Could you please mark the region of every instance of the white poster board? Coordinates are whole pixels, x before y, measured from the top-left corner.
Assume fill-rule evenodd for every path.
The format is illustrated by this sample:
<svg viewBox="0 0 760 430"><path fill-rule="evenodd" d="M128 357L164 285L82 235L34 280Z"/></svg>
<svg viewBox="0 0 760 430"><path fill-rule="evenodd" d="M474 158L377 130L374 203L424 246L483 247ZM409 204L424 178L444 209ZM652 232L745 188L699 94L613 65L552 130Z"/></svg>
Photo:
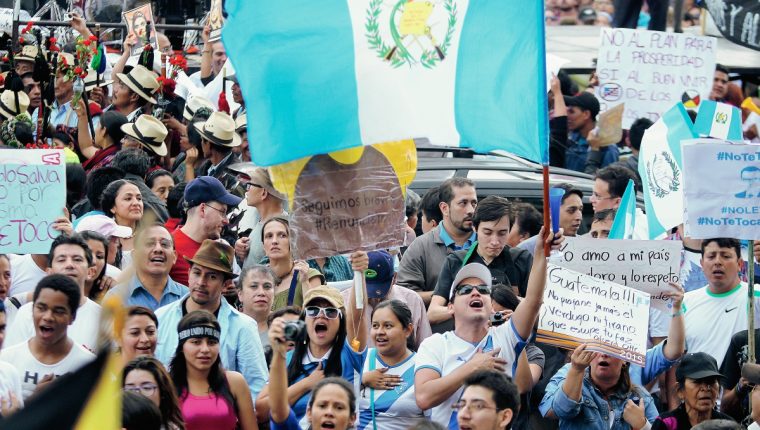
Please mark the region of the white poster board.
<svg viewBox="0 0 760 430"><path fill-rule="evenodd" d="M543 304L539 314L539 325L536 341L571 349L582 343L588 343L588 350L602 352L642 366L645 361L650 302L649 295L634 289L586 275L549 263Z"/></svg>
<svg viewBox="0 0 760 430"><path fill-rule="evenodd" d="M53 221L62 215L66 202L66 183L63 150L33 149L2 149L0 155L0 252L22 254L30 253L37 254L47 254L53 240L59 233L51 228Z"/></svg>
<svg viewBox="0 0 760 430"><path fill-rule="evenodd" d="M596 69L599 82L596 93L602 112L621 103L626 103L622 127L627 130L637 118L646 117L654 122L675 103L681 101L689 108L698 105L700 99L706 99L711 91L716 60L717 43L715 38L684 34L643 30L603 28Z"/></svg>
<svg viewBox="0 0 760 430"><path fill-rule="evenodd" d="M749 240L760 240L760 145L752 144L727 142L714 139L694 139L682 141L682 155L684 179L685 234L693 238L702 239L717 237L726 237Z"/></svg>
<svg viewBox="0 0 760 430"><path fill-rule="evenodd" d="M568 237L560 248L556 264L581 273L636 289L650 295L651 305L659 310L666 311L672 307L671 301L665 294L673 291L668 282L679 283L682 245L680 241L617 240Z"/></svg>

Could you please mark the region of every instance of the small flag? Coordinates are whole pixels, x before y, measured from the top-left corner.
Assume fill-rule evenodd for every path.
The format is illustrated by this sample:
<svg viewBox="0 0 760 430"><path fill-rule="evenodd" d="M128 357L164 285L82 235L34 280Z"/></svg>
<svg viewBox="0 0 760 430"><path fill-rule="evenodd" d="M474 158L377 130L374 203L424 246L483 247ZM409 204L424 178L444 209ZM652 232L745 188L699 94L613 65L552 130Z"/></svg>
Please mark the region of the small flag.
<svg viewBox="0 0 760 430"><path fill-rule="evenodd" d="M694 132L703 137L710 137L728 140L742 140L742 135L741 125L742 119L740 110L736 107L731 105L710 100L706 100L701 103L697 117L694 123Z"/></svg>
<svg viewBox="0 0 760 430"><path fill-rule="evenodd" d="M635 226L636 210L636 197L634 181L629 179L627 186L616 213L609 235L608 239L632 239Z"/></svg>
<svg viewBox="0 0 760 430"><path fill-rule="evenodd" d="M649 128L645 132L641 145L638 170L642 179L649 236L650 239L657 238L673 227L677 226L684 222L683 187L683 180L680 141L686 139L692 139L697 137L693 130L691 121L682 103L678 103L666 112Z"/></svg>

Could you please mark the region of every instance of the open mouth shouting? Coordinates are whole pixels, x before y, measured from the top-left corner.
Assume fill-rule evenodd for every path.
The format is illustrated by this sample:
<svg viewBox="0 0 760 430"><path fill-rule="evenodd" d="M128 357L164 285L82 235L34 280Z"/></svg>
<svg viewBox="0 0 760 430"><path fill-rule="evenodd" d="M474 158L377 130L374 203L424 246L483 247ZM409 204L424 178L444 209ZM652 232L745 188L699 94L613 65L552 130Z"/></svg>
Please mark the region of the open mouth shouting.
<svg viewBox="0 0 760 430"><path fill-rule="evenodd" d="M322 339L326 338L328 330L328 325L324 322L315 322L314 329L316 336L320 339Z"/></svg>
<svg viewBox="0 0 760 430"><path fill-rule="evenodd" d="M471 309L483 309L484 305L483 299L479 297L475 297L470 300L468 304Z"/></svg>

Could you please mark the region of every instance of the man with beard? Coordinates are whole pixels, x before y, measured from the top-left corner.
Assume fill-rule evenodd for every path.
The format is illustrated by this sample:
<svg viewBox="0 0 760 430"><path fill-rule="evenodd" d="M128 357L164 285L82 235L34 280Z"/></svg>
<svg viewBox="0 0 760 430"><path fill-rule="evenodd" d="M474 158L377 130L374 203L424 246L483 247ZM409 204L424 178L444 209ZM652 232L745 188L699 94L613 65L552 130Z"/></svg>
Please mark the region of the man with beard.
<svg viewBox="0 0 760 430"><path fill-rule="evenodd" d="M461 268L470 263L479 263L487 267L491 275L492 284L510 285L518 296L525 297L528 279L533 259L528 251L517 248L510 248L507 244L508 233L510 229L510 217L511 207L506 198L490 196L479 202L472 221L479 240L468 250L457 251L447 256L439 275L437 283L428 311L428 316L434 332L441 333L453 329L453 316L449 311L449 298L453 280Z"/></svg>
<svg viewBox="0 0 760 430"><path fill-rule="evenodd" d="M469 249L476 239L476 234L472 228L472 220L477 204L477 196L474 182L466 178L460 177L454 177L443 182L439 188L439 206L443 215L443 221L438 227L433 229L414 240L405 253L399 268L397 284L415 291L422 297L426 305L430 303L438 278L439 274L447 255L454 252Z"/></svg>
<svg viewBox="0 0 760 430"><path fill-rule="evenodd" d="M184 195L184 203L187 213L187 221L183 226L172 233L177 255L177 260L170 273L171 278L182 284L187 285L189 265L186 260L196 253L205 239L220 240L222 230L229 222L226 215L228 207L236 206L243 200L229 193L216 178L208 176L202 176L195 179L187 185Z"/></svg>
<svg viewBox="0 0 760 430"><path fill-rule="evenodd" d="M235 259L232 246L206 238L192 258L188 257L183 258L189 265L189 293L179 300L160 308L156 312L159 321L158 344L155 356L168 367L176 350L178 341L177 324L187 313L198 310L204 310L216 315L221 327L221 335L219 339L219 355L223 369L239 372L244 375L254 400L268 379L266 363L256 321L233 308L222 296L224 285L233 278L232 263Z"/></svg>
<svg viewBox="0 0 760 430"><path fill-rule="evenodd" d="M128 306L143 306L155 311L159 307L175 302L188 293L187 287L172 280L169 273L177 259L171 234L162 224L155 224L143 229L138 230L135 236L135 247L133 253L133 265L135 269L135 273L129 281L115 287L108 292L106 297L116 294L123 297L123 302Z"/></svg>

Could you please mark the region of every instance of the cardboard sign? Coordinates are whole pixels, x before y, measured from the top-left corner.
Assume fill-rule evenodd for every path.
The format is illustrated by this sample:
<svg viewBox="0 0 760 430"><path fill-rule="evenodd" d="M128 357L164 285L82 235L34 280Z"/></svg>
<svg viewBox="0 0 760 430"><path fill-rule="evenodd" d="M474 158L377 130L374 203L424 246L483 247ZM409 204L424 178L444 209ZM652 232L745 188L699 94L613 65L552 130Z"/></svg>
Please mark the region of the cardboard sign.
<svg viewBox="0 0 760 430"><path fill-rule="evenodd" d="M712 87L717 43L715 38L690 35L642 30L604 28L601 32L601 40L596 71L599 81L596 94L600 102L601 112L625 102L622 127L627 130L635 119L645 117L655 121L676 102L682 101L689 107L696 107L700 100L708 97Z"/></svg>
<svg viewBox="0 0 760 430"><path fill-rule="evenodd" d="M62 150L30 149L5 149L0 152L0 235L0 247L3 253L12 253L23 254L28 253L47 254L52 241L59 233L51 228L52 222L62 215L66 202L66 186L64 156Z"/></svg>
<svg viewBox="0 0 760 430"><path fill-rule="evenodd" d="M211 42L216 41L221 39L222 30L224 23L223 11L222 4L222 0L211 0L211 6L209 12L207 21L210 28L210 34L209 41Z"/></svg>
<svg viewBox="0 0 760 430"><path fill-rule="evenodd" d="M349 253L359 250L369 251L379 249L399 247L403 244L405 204L404 191L416 172L416 155L413 141L402 141L357 148L303 159L270 168L274 186L288 196L290 217L298 258L309 259Z"/></svg>
<svg viewBox="0 0 760 430"><path fill-rule="evenodd" d="M760 145L726 142L713 139L693 139L682 141L682 152L684 180L685 234L693 238L727 237L750 240L760 240Z"/></svg>
<svg viewBox="0 0 760 430"><path fill-rule="evenodd" d="M673 291L669 286L669 282L679 283L682 245L680 241L617 240L579 238L568 237L561 247L558 257L554 262L558 265L600 279L616 283L639 290L650 295L651 305L660 310L668 310L672 307L670 299L663 294Z"/></svg>
<svg viewBox="0 0 760 430"><path fill-rule="evenodd" d="M589 350L605 353L642 366L645 362L650 300L648 294L617 284L609 282L558 266L550 264L548 268L544 302L540 311L536 341L571 349L576 347L581 343L587 343Z"/></svg>
<svg viewBox="0 0 760 430"><path fill-rule="evenodd" d="M127 26L127 32L131 35L136 36L137 40L135 44L131 49L130 56L139 56L143 51L145 46L149 44L153 47L154 51L158 51L158 46L154 18L150 2L139 7L122 13L123 18Z"/></svg>

